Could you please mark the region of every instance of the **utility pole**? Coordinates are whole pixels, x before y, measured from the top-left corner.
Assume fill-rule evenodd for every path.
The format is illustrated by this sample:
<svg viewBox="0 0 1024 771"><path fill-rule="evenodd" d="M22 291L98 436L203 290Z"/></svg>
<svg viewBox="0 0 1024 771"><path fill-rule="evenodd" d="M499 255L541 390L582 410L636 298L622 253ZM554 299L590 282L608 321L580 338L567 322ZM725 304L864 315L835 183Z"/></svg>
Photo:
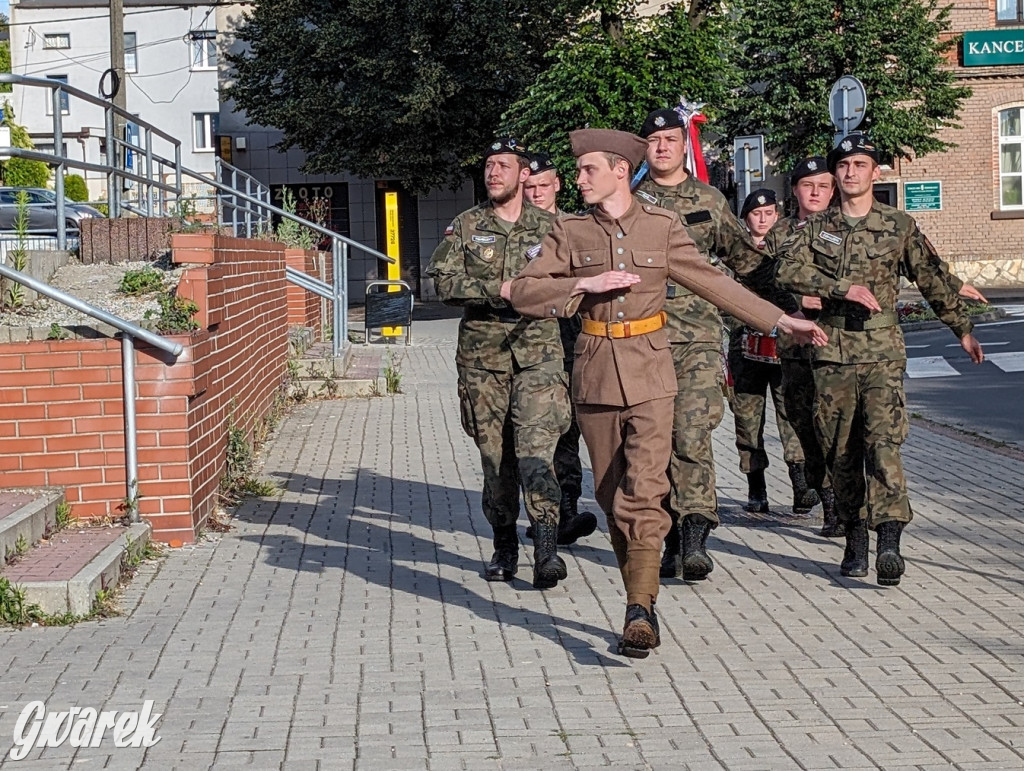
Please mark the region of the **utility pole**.
<svg viewBox="0 0 1024 771"><path fill-rule="evenodd" d="M116 74L115 80L121 84L112 100L113 105L125 111L127 106L126 98L127 86L124 63L125 58L124 39L124 23L123 0L110 0L110 39L111 61L110 67ZM125 126L126 120L123 116L114 114L114 136L121 141L125 138ZM123 166L124 152L119 148L117 166Z"/></svg>

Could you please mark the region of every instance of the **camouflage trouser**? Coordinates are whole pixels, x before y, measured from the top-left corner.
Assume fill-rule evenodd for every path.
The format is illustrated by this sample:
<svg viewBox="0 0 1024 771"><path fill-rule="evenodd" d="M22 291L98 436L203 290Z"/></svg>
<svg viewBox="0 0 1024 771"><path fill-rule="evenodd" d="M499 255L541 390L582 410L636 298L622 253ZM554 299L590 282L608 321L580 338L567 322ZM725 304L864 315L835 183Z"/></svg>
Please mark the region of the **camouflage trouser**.
<svg viewBox="0 0 1024 771"><path fill-rule="evenodd" d="M554 465L561 492L562 498L576 502L582 494L582 481L583 477L582 464L580 458L580 444L581 432L577 419L575 403L570 403L571 412L569 429L558 439L554 456ZM575 359L568 358L563 362L571 394L571 374Z"/></svg>
<svg viewBox="0 0 1024 771"><path fill-rule="evenodd" d="M887 521L910 522L912 515L899 448L906 439L908 427L903 380L905 361L885 361L861 364L816 363L814 367L815 399L815 423L824 452L826 465L831 471L839 516L846 521L861 517L864 503L871 528Z"/></svg>
<svg viewBox="0 0 1024 771"><path fill-rule="evenodd" d="M552 461L557 442L568 426L570 406L566 377L559 359L512 372L498 372L462 367L458 368L458 389L462 424L467 434L473 438L480 452L484 477L482 499L484 515L492 526L515 525L519 514L519 487L523 489L526 511L533 520L558 522L560 492Z"/></svg>
<svg viewBox="0 0 1024 771"><path fill-rule="evenodd" d="M813 371L811 361L804 359L792 359L782 358L782 388L787 417L803 449L805 469L808 485L815 490L829 489L832 485L830 475L825 464L824 455L814 423L814 401L815 395Z"/></svg>
<svg viewBox="0 0 1024 771"><path fill-rule="evenodd" d="M770 391L776 413L776 421L786 463L803 463L804 454L796 434L788 419L782 391L782 369L780 365L751 360L744 357L741 342L743 333L741 329L730 336L729 365L733 380L732 396L730 406L734 414L736 443L740 461L740 469L745 474L766 469L769 465L767 453L764 448L764 428L766 416L766 398Z"/></svg>
<svg viewBox="0 0 1024 771"><path fill-rule="evenodd" d="M717 525L718 521L715 471L712 447L712 433L719 424L724 414L721 348L711 343L672 344L671 348L679 390L674 401L672 452L668 472L671 490L664 505L674 520L690 514L699 514Z"/></svg>

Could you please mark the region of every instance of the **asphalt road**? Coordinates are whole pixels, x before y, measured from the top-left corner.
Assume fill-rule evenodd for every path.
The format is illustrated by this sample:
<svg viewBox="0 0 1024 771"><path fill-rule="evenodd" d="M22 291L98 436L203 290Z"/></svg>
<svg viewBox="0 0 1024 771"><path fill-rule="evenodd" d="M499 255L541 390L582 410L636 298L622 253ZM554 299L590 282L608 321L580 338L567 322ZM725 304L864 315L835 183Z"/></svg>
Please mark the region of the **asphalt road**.
<svg viewBox="0 0 1024 771"><path fill-rule="evenodd" d="M986 361L979 365L972 364L954 336L945 328L905 332L908 360L906 387L908 406L911 412L934 421L1024 449L1024 302L1010 302L1019 298L990 299L1009 313L1003 321L977 325L975 334L985 349Z"/></svg>

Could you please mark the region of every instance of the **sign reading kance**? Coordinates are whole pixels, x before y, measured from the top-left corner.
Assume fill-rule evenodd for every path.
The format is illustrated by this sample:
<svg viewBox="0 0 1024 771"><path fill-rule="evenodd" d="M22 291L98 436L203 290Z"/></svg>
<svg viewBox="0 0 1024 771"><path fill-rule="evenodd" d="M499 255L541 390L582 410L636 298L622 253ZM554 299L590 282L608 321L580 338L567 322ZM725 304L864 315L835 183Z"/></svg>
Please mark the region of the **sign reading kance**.
<svg viewBox="0 0 1024 771"><path fill-rule="evenodd" d="M1001 30L990 30L971 32L965 32L963 40L963 66L986 66L1024 64L1024 28Z"/></svg>

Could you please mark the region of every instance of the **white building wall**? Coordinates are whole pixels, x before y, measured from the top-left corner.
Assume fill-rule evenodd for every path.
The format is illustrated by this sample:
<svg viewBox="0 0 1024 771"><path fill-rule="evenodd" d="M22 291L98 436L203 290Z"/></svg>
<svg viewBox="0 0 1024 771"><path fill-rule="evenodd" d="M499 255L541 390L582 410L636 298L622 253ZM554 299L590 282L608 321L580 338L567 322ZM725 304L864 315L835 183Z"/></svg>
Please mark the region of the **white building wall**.
<svg viewBox="0 0 1024 771"><path fill-rule="evenodd" d="M155 4L142 7L126 6L124 30L136 33L136 72L125 75L127 109L180 141L184 166L211 175L214 168L214 149L196 150L193 139L193 114L219 114L218 70L194 68L191 31L216 31L216 5L178 6ZM11 35L12 73L42 78L54 75L66 75L68 84L92 94L98 94L101 75L110 65L109 17L106 4L99 6L36 4L11 0ZM70 98L70 113L63 118L66 149L73 158L102 163L101 142L104 132L103 108ZM52 145L53 119L47 103L51 92L40 88L16 86L13 93L5 97L13 103L18 122L25 125L37 146ZM70 34L70 49L44 48L46 34ZM94 198L105 195L105 180L93 173L86 175ZM169 148L158 144L154 148L158 153Z"/></svg>

